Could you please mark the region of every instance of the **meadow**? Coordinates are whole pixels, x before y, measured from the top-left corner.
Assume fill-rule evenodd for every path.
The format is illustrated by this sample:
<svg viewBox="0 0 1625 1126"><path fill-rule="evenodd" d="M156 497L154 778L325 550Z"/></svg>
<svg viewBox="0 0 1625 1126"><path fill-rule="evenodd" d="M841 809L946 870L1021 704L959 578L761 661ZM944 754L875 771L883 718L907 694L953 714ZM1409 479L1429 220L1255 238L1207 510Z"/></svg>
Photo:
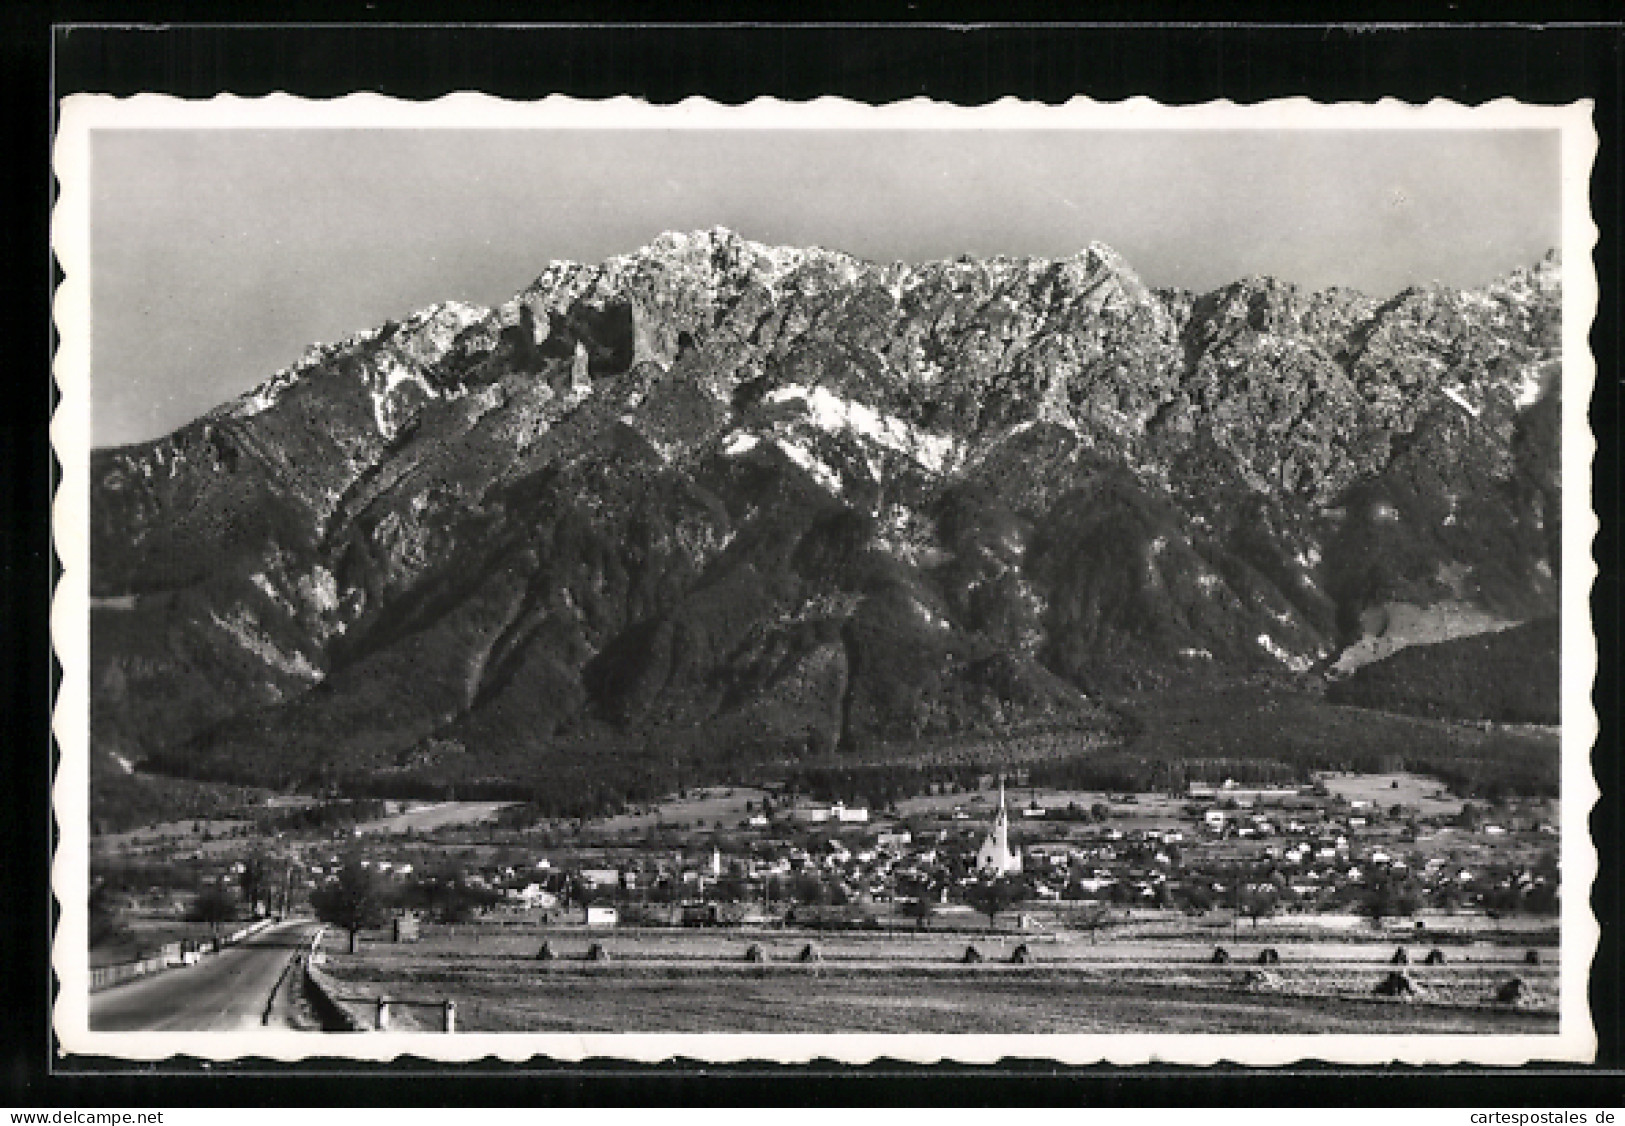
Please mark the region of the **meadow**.
<svg viewBox="0 0 1625 1126"><path fill-rule="evenodd" d="M379 994L431 1007L448 998L457 1001L460 1027L472 1031L1124 1033L1143 1032L1550 1032L1556 1030L1557 968L1555 933L1503 933L1488 939L1472 932L1311 934L1287 921L1230 931L1172 924L1159 936L1143 931L1093 943L1085 935L953 932L818 933L807 931L589 929L483 924L427 928L418 943L368 942L352 957L334 940L325 969L360 1014ZM1416 990L1407 997L1380 997L1376 986L1398 969ZM1497 1002L1498 992L1514 977L1524 984L1514 1004ZM1443 965L1420 964L1435 944L1446 953ZM1408 946L1409 966L1390 965L1397 944ZM1225 964L1211 960L1219 944L1231 955ZM1274 949L1280 961L1259 964L1264 949ZM594 943L608 954L602 961L587 957ZM974 946L982 961L966 964L966 947ZM1023 945L1033 960L1014 961ZM536 957L545 942L553 957Z"/></svg>

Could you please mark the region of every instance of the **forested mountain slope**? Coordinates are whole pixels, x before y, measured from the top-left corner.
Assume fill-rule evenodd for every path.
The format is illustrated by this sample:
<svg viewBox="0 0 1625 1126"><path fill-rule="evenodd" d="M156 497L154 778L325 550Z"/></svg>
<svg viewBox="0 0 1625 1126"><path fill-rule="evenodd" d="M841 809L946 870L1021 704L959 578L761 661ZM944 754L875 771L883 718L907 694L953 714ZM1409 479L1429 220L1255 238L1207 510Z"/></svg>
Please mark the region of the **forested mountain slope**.
<svg viewBox="0 0 1625 1126"><path fill-rule="evenodd" d="M1313 673L1358 637L1362 612L1389 601L1469 603L1511 621L1556 611L1560 266L1553 256L1477 292L1418 287L1384 299L1249 278L1205 295L1149 289L1105 246L1055 260L993 258L882 266L828 250L761 246L722 229L673 235L598 265L553 262L529 288L494 310L444 304L308 353L256 390L157 441L92 454L93 739L97 749L178 774L291 787L384 779L406 791L445 780L656 778L685 754L718 765L963 733L1063 729L1110 737L1118 720L1101 701L1117 691Z"/></svg>

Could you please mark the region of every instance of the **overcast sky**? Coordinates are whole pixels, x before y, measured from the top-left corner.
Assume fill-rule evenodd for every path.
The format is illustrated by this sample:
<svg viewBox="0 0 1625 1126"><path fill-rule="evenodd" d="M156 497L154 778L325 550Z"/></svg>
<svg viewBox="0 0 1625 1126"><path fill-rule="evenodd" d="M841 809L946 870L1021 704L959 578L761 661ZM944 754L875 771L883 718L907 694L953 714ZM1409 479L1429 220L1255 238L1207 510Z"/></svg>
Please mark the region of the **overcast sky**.
<svg viewBox="0 0 1625 1126"><path fill-rule="evenodd" d="M1344 284L1383 297L1415 282L1478 286L1560 244L1558 132L955 132L97 130L91 148L93 436L99 446L157 437L266 379L316 341L331 341L444 299L495 305L525 286L554 258L592 262L642 246L662 231L725 226L760 242L835 247L869 259L921 261L964 254L1066 256L1095 240L1113 246L1148 284L1206 290L1246 275L1267 274L1311 288Z"/></svg>

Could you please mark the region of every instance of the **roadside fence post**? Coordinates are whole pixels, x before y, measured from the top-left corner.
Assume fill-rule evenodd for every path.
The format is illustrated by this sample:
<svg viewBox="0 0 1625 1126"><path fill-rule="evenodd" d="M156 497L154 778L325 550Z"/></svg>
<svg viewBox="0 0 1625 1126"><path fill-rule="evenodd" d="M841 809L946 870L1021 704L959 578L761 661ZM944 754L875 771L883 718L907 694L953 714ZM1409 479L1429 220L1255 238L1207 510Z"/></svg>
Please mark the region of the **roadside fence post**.
<svg viewBox="0 0 1625 1126"><path fill-rule="evenodd" d="M448 999L444 1003L444 1032L453 1034L456 1030L456 1004L454 1000Z"/></svg>
<svg viewBox="0 0 1625 1126"><path fill-rule="evenodd" d="M376 1029L380 1031L388 1030L389 1025L389 1012L388 1007L389 1003L386 997L380 996L377 1001Z"/></svg>

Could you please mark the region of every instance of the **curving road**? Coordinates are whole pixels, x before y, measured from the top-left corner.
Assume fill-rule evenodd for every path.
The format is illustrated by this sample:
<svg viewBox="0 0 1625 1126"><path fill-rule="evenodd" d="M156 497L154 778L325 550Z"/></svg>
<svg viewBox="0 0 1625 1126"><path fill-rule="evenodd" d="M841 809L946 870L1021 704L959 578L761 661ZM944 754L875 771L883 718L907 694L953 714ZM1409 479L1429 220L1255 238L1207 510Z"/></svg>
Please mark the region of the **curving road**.
<svg viewBox="0 0 1625 1126"><path fill-rule="evenodd" d="M286 966L319 926L311 921L293 921L270 928L221 953L189 967L179 967L113 987L90 995L89 1027L96 1031L227 1031L261 1027L263 1015Z"/></svg>

